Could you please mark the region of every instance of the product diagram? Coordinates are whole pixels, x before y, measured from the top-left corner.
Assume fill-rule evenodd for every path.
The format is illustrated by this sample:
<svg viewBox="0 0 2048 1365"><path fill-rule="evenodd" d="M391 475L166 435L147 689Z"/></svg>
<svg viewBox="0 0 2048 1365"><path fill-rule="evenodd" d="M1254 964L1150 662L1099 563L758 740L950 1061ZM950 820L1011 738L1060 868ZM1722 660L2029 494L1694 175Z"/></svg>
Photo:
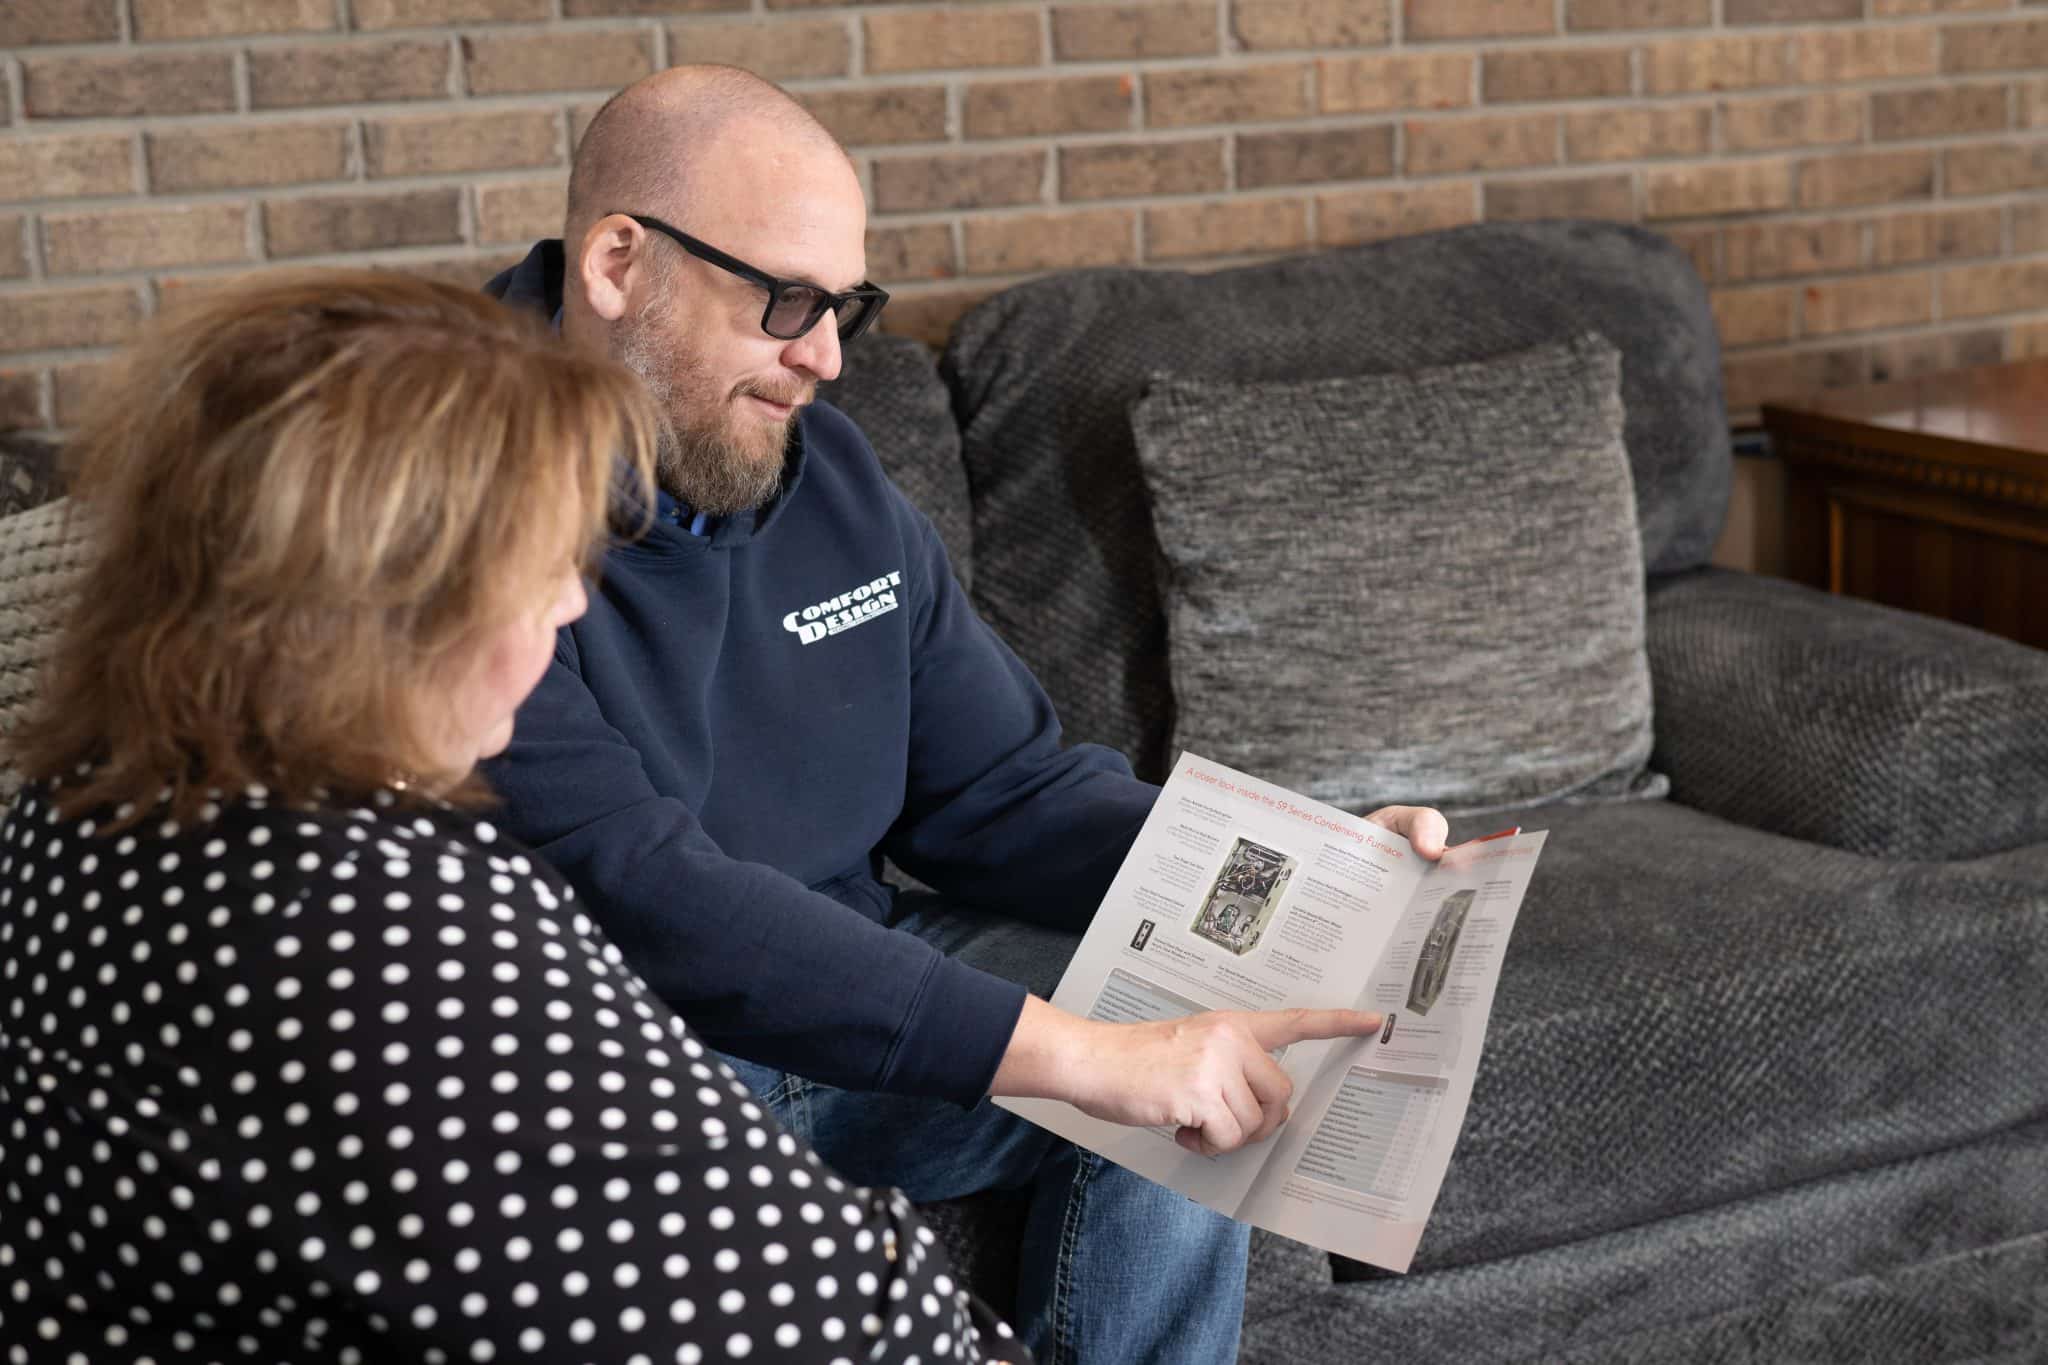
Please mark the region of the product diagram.
<svg viewBox="0 0 2048 1365"><path fill-rule="evenodd" d="M1446 980L1465 920L1476 894L1474 890L1464 889L1450 893L1438 908L1418 957L1407 1000L1407 1007L1424 1016L1438 1000Z"/></svg>
<svg viewBox="0 0 2048 1365"><path fill-rule="evenodd" d="M1239 955L1252 951L1270 923L1297 859L1277 850L1239 836L1190 927L1194 934Z"/></svg>

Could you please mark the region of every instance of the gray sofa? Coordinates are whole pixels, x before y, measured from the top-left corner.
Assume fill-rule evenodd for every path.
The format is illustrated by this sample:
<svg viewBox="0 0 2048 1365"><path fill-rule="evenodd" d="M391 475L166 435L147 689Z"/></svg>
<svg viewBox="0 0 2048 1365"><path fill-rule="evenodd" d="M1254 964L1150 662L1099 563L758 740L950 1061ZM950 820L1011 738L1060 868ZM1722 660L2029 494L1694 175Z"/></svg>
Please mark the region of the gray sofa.
<svg viewBox="0 0 2048 1365"><path fill-rule="evenodd" d="M1254 1241L1243 1358L1255 1362L2048 1360L2048 656L1969 630L1706 565L1724 515L1732 463L1705 291L1681 254L1654 234L1613 224L1543 223L1473 227L1208 275L1106 270L1043 279L994 296L963 320L938 364L915 342L866 339L826 395L850 411L945 538L981 612L1040 675L1073 738L1114 744L1158 777L1173 723L1160 564L1127 414L1151 373L1238 381L1374 373L1488 357L1593 330L1621 350L1626 442L1641 529L1657 772L1669 779L1668 797L1540 808L1457 823L1455 838L1516 821L1552 834L1515 933L1465 1131L1411 1274L1392 1277L1262 1233ZM990 1299L1004 1301L1020 1205L1002 1193L931 1210Z"/></svg>
<svg viewBox="0 0 2048 1365"><path fill-rule="evenodd" d="M1724 513L1730 471L1715 339L1703 292L1682 255L1652 234L1605 224L1487 225L1209 275L1104 270L1050 278L1004 292L964 319L942 361L901 338L864 338L827 396L854 413L904 488L933 517L980 609L1041 676L1073 737L1113 744L1158 776L1173 724L1158 549L1127 413L1152 371L1216 380L1338 376L1488 357L1592 330L1618 347L1647 591L1646 633L1664 797L1498 813L1453 829L1460 838L1514 821L1552 833L1516 930L1465 1132L1411 1274L1391 1277L1274 1237L1254 1238L1245 1335L1246 1361L2044 1361L2048 1341L2048 655L1931 621L1705 565ZM77 543L48 509L0 523L0 729L22 703L79 560ZM1002 1193L930 1209L985 1298L1007 1299L1021 1205ZM26 506L48 493L43 451L13 460L0 486Z"/></svg>

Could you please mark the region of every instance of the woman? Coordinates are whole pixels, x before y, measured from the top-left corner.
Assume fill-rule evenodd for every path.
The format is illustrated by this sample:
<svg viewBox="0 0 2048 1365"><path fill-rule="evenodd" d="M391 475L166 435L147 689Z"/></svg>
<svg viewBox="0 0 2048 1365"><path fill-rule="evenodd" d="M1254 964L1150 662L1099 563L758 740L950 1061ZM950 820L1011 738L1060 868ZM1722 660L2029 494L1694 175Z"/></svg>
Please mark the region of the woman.
<svg viewBox="0 0 2048 1365"><path fill-rule="evenodd" d="M559 349L544 332L480 296L388 275L338 273L258 283L184 312L131 353L113 399L71 447L74 492L91 520L97 556L43 681L44 706L11 745L27 782L0 828L0 1324L10 1360L308 1359L689 1361L711 1359L981 1359L1001 1330L975 1324L941 1253L900 1196L846 1187L777 1126L624 966L561 880L495 831L473 764L507 744L515 710L550 661L558 626L578 616L612 508L648 498L654 416L627 372Z"/></svg>

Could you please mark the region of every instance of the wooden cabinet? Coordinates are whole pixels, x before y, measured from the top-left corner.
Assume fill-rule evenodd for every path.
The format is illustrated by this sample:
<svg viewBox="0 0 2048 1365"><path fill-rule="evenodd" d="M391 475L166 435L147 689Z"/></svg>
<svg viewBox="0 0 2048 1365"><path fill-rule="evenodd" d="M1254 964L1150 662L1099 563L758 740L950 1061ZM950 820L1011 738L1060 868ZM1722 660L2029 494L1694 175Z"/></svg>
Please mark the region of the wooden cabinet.
<svg viewBox="0 0 2048 1365"><path fill-rule="evenodd" d="M1816 394L1801 400L1764 403L1762 417L1786 472L1784 567L1787 575L1816 586L1976 626L2035 646L2048 647L2048 361L2030 361Z"/></svg>

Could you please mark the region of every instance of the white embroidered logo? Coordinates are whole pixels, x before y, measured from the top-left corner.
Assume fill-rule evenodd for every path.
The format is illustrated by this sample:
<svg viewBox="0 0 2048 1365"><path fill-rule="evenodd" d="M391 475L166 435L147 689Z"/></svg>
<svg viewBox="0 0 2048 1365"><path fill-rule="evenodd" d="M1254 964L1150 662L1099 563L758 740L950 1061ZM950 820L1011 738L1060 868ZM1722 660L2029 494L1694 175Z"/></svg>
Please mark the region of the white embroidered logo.
<svg viewBox="0 0 2048 1365"><path fill-rule="evenodd" d="M804 646L843 632L896 609L899 604L895 588L901 584L901 570L891 572L833 597L789 613L781 620L784 629L796 634Z"/></svg>

